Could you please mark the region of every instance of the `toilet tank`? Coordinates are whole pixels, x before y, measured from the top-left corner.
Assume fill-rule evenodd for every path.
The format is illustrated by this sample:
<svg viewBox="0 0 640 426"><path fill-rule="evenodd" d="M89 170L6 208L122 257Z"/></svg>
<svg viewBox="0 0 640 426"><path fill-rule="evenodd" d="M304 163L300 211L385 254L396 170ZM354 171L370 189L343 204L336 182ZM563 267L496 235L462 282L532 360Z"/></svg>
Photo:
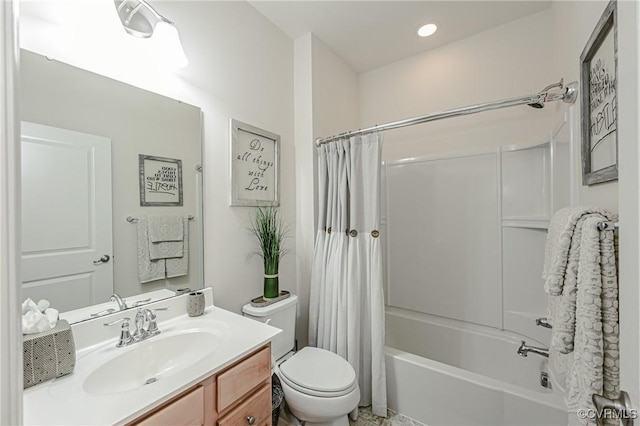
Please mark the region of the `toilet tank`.
<svg viewBox="0 0 640 426"><path fill-rule="evenodd" d="M259 321L266 323L284 331L272 340L272 356L277 360L294 349L295 343L295 330L296 318L297 296L292 294L287 298L264 307L255 307L250 304L244 305L242 309L244 316Z"/></svg>

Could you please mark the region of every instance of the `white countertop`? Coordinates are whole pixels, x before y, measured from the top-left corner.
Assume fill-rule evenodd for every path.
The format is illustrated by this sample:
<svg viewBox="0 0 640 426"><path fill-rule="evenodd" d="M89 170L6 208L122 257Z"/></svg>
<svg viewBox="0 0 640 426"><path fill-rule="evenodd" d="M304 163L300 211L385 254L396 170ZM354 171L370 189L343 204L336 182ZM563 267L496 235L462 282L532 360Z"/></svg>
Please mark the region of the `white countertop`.
<svg viewBox="0 0 640 426"><path fill-rule="evenodd" d="M164 377L156 382L127 391L105 395L89 394L83 388L84 380L95 366L108 360L120 351L129 350L140 343L117 349L115 343L120 329L101 326L104 319L95 322L97 334L102 335L107 328L112 338L95 343L86 338L90 325L82 323L83 330L77 330L81 336L75 337L77 329L73 328L77 349L77 360L74 373L54 380L37 385L24 391L24 425L110 425L127 423L243 357L266 344L281 331L275 328L213 306L208 306L202 316L191 318L174 310L173 318L157 322L162 334L148 340L176 333L185 328L207 326L208 322L215 324L223 337L220 344L213 353L174 374ZM186 305L185 295L171 299L173 305L179 306ZM120 316L126 316L126 310ZM158 319L162 318L158 311ZM115 316L108 320L119 318ZM207 299L211 299L209 292Z"/></svg>

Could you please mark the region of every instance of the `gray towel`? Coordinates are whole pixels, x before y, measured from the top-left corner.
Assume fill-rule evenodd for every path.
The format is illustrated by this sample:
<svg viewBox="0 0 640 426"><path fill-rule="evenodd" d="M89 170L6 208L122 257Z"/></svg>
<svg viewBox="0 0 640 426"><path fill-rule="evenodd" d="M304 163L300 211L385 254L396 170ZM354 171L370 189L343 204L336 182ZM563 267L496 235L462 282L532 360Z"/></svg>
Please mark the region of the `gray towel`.
<svg viewBox="0 0 640 426"><path fill-rule="evenodd" d="M137 224L137 248L138 264L139 282L143 283L166 278L165 277L166 268L164 259L151 260L149 252L148 219L145 217L139 217Z"/></svg>
<svg viewBox="0 0 640 426"><path fill-rule="evenodd" d="M581 246L576 303L574 351L571 355L567 377L567 402L569 409L573 410L593 408L591 397L593 393L601 394L609 398L616 398L619 392L620 377L619 373L619 333L618 310L618 288L614 231L598 231L597 224L603 217L590 217L584 221Z"/></svg>
<svg viewBox="0 0 640 426"><path fill-rule="evenodd" d="M187 275L189 271L189 221L188 217L184 217L183 224L183 233L184 237L181 243L183 245L182 252L183 253L182 257L170 258L166 259L166 276L169 278L180 276Z"/></svg>
<svg viewBox="0 0 640 426"><path fill-rule="evenodd" d="M592 206L584 207L569 207L558 210L554 215L551 221L548 232L545 250L545 259L542 277L545 281L545 291L550 295L561 295L563 288L570 247L577 222L583 216L587 214L599 214L604 216L605 220L616 220L617 216L603 209Z"/></svg>
<svg viewBox="0 0 640 426"><path fill-rule="evenodd" d="M182 217L183 236L183 240L179 242L171 242L175 244L180 244L180 248L182 253L182 257L151 259L150 252L150 246L157 243L151 243L149 239L149 234L148 217L142 217L138 220L137 227L138 262L139 282L143 283L161 279L187 275L189 271L188 255L189 241L189 221L188 216Z"/></svg>
<svg viewBox="0 0 640 426"><path fill-rule="evenodd" d="M549 319L553 327L550 351L550 362L557 371L558 366L566 376L567 402L569 410L592 409L591 394L596 393L612 398L616 396L619 388L618 295L615 235L613 231L599 231L597 227L599 222L618 219L615 215L600 209L588 208L569 208L558 212L550 227L547 243L547 251L545 261L546 290L549 294ZM549 259L550 253L555 253L556 258ZM548 241L556 237L558 241ZM589 418L583 421L588 424Z"/></svg>
<svg viewBox="0 0 640 426"><path fill-rule="evenodd" d="M150 260L175 258L179 258L183 257L184 237L184 222L189 220L178 215L150 215L146 217L148 221L149 253Z"/></svg>

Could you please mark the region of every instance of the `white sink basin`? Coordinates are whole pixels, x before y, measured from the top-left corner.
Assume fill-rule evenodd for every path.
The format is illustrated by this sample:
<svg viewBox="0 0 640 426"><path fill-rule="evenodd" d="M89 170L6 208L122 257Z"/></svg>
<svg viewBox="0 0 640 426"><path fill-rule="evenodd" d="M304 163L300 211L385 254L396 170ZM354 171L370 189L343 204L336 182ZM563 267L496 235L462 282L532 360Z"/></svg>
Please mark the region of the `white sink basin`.
<svg viewBox="0 0 640 426"><path fill-rule="evenodd" d="M165 335L161 334L139 343L121 349L122 353L97 366L85 379L82 386L86 393L96 395L108 395L127 391L155 383L175 374L214 353L220 345L221 337L210 332L198 329L194 330L184 330Z"/></svg>

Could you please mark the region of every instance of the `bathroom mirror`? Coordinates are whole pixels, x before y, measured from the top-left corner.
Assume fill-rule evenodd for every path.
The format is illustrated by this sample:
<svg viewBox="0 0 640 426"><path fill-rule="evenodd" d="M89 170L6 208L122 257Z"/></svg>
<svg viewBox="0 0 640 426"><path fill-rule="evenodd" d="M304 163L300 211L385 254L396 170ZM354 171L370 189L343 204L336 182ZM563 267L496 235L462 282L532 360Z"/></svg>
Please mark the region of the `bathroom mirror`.
<svg viewBox="0 0 640 426"><path fill-rule="evenodd" d="M173 295L175 290L184 288L197 289L203 287L202 190L201 164L202 160L201 112L198 108L22 49L20 64L21 90L22 152L23 299L46 299L61 312L81 310L86 314L72 317L71 322L91 318L91 313L108 314L111 306L105 305L114 292L129 302L148 298L139 295L153 292L154 300ZM180 216L188 225L182 234L183 262L174 278L165 278L169 273L169 258L161 273L142 279L138 267L138 260L143 242L138 232L138 220L147 216ZM159 203L142 206L141 196L159 188L180 193L180 203ZM146 189L140 181L142 174L147 180L164 178L171 181L168 185L155 183Z"/></svg>

